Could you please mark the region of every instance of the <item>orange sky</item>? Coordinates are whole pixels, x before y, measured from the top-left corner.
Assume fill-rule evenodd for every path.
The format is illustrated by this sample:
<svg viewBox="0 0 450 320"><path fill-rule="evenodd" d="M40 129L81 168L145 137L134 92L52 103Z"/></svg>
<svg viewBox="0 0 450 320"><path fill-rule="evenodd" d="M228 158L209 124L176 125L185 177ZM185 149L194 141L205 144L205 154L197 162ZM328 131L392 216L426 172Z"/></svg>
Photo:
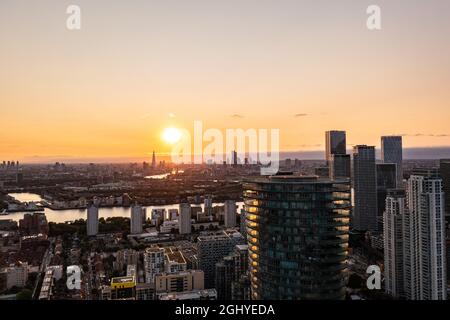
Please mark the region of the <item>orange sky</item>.
<svg viewBox="0 0 450 320"><path fill-rule="evenodd" d="M450 25L448 1L376 1L382 8L383 30L375 32L365 29L367 1L297 1L233 0L220 2L199 0L193 1L74 1L82 8L82 30L69 32L65 26L67 1L43 0L38 3L21 0L1 0L0 8L0 159L23 160L36 156L43 160L56 157L71 158L147 157L154 148L159 154L171 150L160 138L162 130L169 125L191 129L194 120L202 120L206 128L280 128L282 150L319 150L324 148L324 131L332 129L346 130L349 144L370 144L378 146L381 134L405 134L404 147L450 146L450 45L449 41Z"/></svg>

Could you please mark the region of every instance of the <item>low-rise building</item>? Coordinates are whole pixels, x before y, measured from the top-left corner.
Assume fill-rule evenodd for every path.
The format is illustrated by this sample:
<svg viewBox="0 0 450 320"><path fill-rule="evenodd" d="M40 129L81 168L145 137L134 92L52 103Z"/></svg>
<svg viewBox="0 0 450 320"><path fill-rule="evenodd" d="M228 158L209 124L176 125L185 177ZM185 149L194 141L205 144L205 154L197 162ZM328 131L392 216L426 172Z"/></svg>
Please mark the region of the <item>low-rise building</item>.
<svg viewBox="0 0 450 320"><path fill-rule="evenodd" d="M187 271L173 273L167 273L159 274L155 276L155 291L157 295L162 294L178 292L188 292L194 290L200 290L204 289L204 275L203 271L199 270L191 270Z"/></svg>
<svg viewBox="0 0 450 320"><path fill-rule="evenodd" d="M204 290L196 290L188 292L174 293L162 294L158 296L159 300L217 300L217 293L215 289L208 289Z"/></svg>

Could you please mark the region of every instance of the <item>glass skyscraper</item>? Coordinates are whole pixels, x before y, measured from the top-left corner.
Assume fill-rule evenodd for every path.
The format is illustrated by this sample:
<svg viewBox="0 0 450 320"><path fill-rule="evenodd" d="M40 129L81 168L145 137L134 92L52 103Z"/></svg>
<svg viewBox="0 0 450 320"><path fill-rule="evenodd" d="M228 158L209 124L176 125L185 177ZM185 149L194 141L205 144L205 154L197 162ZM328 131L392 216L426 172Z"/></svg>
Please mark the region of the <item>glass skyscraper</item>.
<svg viewBox="0 0 450 320"><path fill-rule="evenodd" d="M370 231L377 232L378 228L377 219L377 190L376 173L375 150L374 146L359 145L354 146L353 161L353 177L354 199L354 208L352 224L353 228L359 231Z"/></svg>
<svg viewBox="0 0 450 320"><path fill-rule="evenodd" d="M403 159L402 154L402 136L381 136L381 158L384 163L392 163L396 164L397 184L397 188L402 188L403 173L402 164Z"/></svg>
<svg viewBox="0 0 450 320"><path fill-rule="evenodd" d="M446 216L450 217L450 159L441 159L440 162L440 175L443 181L443 188L445 200L445 208Z"/></svg>
<svg viewBox="0 0 450 320"><path fill-rule="evenodd" d="M351 206L349 179L337 180L322 179L315 176L305 177L288 175L259 178L244 183L244 199L249 250L251 289L252 299L269 299L281 300L304 299L343 299L345 295L345 286L347 278L347 264L349 221Z"/></svg>
<svg viewBox="0 0 450 320"><path fill-rule="evenodd" d="M346 154L346 131L339 131L333 130L326 132L326 156L327 166L329 170L329 175L330 179L345 178L350 178L351 174L350 173L351 162L350 155Z"/></svg>
<svg viewBox="0 0 450 320"><path fill-rule="evenodd" d="M333 130L331 131L326 131L326 159L328 163L331 159L331 156L335 154L342 154L340 155L346 154L346 132L344 131L339 131Z"/></svg>

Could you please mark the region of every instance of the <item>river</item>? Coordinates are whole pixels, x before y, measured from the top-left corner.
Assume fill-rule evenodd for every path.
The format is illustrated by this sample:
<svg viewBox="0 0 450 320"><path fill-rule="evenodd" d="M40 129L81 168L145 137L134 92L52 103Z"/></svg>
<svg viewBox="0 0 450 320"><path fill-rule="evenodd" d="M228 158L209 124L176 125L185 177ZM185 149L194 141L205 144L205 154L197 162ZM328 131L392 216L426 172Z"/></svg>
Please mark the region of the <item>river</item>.
<svg viewBox="0 0 450 320"><path fill-rule="evenodd" d="M46 214L47 221L52 222L60 223L68 221L73 221L79 219L86 219L87 213L86 209L53 210L49 208L44 208L45 216ZM110 217L130 217L131 207L109 207L107 208L99 208L99 217L107 218ZM30 193L10 193L9 195L22 202L37 201L43 200L39 195ZM150 217L151 211L152 209L159 208L172 209L178 209L179 205L177 203L172 205L147 206L147 216ZM4 216L0 216L0 219L11 219L17 221L21 219L26 212L14 212ZM242 202L237 202L238 212L242 208L243 204ZM213 206L221 205L221 203L214 203ZM203 208L203 204L199 205Z"/></svg>

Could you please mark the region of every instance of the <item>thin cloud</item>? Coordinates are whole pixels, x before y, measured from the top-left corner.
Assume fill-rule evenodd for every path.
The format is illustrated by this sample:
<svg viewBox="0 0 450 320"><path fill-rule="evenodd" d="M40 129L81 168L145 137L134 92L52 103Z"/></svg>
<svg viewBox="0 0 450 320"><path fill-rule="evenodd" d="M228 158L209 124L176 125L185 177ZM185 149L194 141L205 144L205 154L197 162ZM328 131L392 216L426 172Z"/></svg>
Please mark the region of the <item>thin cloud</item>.
<svg viewBox="0 0 450 320"><path fill-rule="evenodd" d="M245 117L244 116L240 114L233 114L232 113L231 118L237 119L241 119Z"/></svg>
<svg viewBox="0 0 450 320"><path fill-rule="evenodd" d="M306 113L298 113L294 115L295 118L304 117L309 115Z"/></svg>
<svg viewBox="0 0 450 320"><path fill-rule="evenodd" d="M402 137L450 137L450 134L433 134L417 133L413 133L411 134L401 134Z"/></svg>
<svg viewBox="0 0 450 320"><path fill-rule="evenodd" d="M305 148L316 147L320 147L323 145L319 144L300 144L296 145L288 144L286 145L284 145L284 147L297 148Z"/></svg>

